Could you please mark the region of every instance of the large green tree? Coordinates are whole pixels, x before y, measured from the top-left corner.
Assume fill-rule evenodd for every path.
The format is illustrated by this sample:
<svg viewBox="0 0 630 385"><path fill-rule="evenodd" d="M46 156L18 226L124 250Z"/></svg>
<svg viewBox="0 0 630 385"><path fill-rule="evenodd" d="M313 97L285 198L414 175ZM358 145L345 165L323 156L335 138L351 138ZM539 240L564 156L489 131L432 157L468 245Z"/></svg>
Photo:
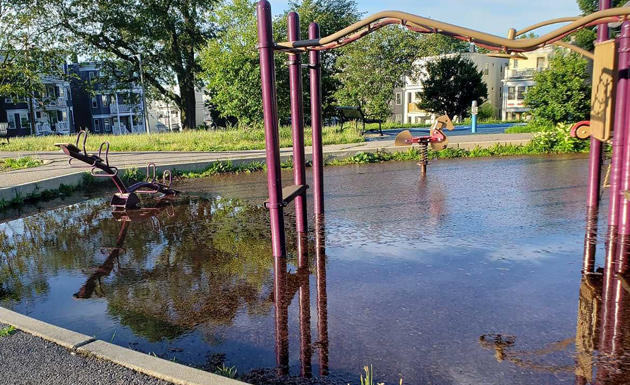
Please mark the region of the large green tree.
<svg viewBox="0 0 630 385"><path fill-rule="evenodd" d="M384 119L391 115L391 103L395 88L403 86L404 76L412 76L414 72L414 61L422 56L424 52L421 48L424 42L423 36L398 26L391 26L377 31L342 49L343 54L338 60L339 71L337 78L341 85L335 94L340 104L355 106L359 107L368 114Z"/></svg>
<svg viewBox="0 0 630 385"><path fill-rule="evenodd" d="M61 26L77 40L79 52L85 53L114 66L104 66L104 70L110 69L109 75L126 82L139 82L140 59L145 82L155 91L175 104L180 109L184 128L195 127L196 117L195 88L199 86L198 75L200 68L198 60L198 52L213 35L215 27L210 21L213 7L218 0L112 0L104 1L82 0L50 0L49 9L54 10Z"/></svg>
<svg viewBox="0 0 630 385"><path fill-rule="evenodd" d="M420 77L422 84L422 90L416 94L421 99L417 104L419 108L433 113L446 114L453 118L457 116L463 119L468 116L471 103L475 100L481 101L487 98L487 87L482 78L482 72L478 70L473 62L458 55L451 55L427 60L420 72Z"/></svg>
<svg viewBox="0 0 630 385"><path fill-rule="evenodd" d="M15 99L28 101L29 109L30 132L34 134L35 126L33 98L41 99L45 89L44 82L45 77L64 78L63 62L65 53L57 41L56 27L46 16L46 10L42 3L23 0L0 0L0 96L9 96ZM0 117L3 121L6 116Z"/></svg>
<svg viewBox="0 0 630 385"><path fill-rule="evenodd" d="M216 39L209 40L201 55L201 61L204 72L203 77L210 91L213 107L224 117L236 117L241 124L256 125L262 123L262 107L260 101L260 73L258 52L255 48L257 41L256 14L256 3L250 0L226 0L217 9L212 20L219 28ZM290 2L288 11L274 19L274 40L279 41L287 41L286 18L289 11L296 11L300 14L302 39L306 39L309 22L316 21L320 24L322 35L334 32L356 21L360 17L355 0L334 1L330 0L306 0L299 2ZM331 113L334 102L333 94L339 85L334 76L336 69L335 63L341 53L334 51L322 54L322 86L324 114ZM282 121L288 121L289 113L288 72L286 54L278 52L275 56L279 116ZM308 91L308 77L304 70L305 96ZM305 111L308 112L308 99L305 97ZM303 64L309 59L304 54Z"/></svg>
<svg viewBox="0 0 630 385"><path fill-rule="evenodd" d="M590 78L586 60L576 53L566 53L559 49L551 59L549 69L535 74L534 78L536 82L535 86L529 89L525 96L525 104L532 109L533 117L554 123L565 122L573 122L588 119L590 112L590 103L591 87L589 83Z"/></svg>

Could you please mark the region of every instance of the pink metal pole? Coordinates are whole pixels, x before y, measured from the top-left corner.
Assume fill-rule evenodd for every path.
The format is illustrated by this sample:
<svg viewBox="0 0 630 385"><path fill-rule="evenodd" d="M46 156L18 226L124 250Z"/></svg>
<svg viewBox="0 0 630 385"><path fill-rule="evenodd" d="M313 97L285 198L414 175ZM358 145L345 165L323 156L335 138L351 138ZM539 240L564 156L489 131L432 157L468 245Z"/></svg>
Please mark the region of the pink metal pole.
<svg viewBox="0 0 630 385"><path fill-rule="evenodd" d="M274 258L274 294L275 316L276 350L277 373L281 376L289 373L289 351L288 328L288 310L287 285L287 258Z"/></svg>
<svg viewBox="0 0 630 385"><path fill-rule="evenodd" d="M301 53L290 53L288 62L289 72L290 97L291 107L291 121L293 141L293 176L295 185L306 185L304 137L303 98L302 80ZM306 191L295 198L296 220L296 226L297 232L302 233L307 232ZM299 22L299 15L295 12L288 13L288 35L289 41L296 41L301 40Z"/></svg>
<svg viewBox="0 0 630 385"><path fill-rule="evenodd" d="M307 234L303 233L298 233L298 276L302 278L299 291L299 307L300 329L300 348L301 376L308 378L312 377L312 355L313 351L311 337L311 320L310 285L309 278L310 274L309 267Z"/></svg>
<svg viewBox="0 0 630 385"><path fill-rule="evenodd" d="M309 51L309 58L310 86L312 130L312 156L313 178L314 211L316 215L320 215L324 213L324 196L323 167L322 126L322 100L320 51ZM311 23L309 27L308 39L317 39L321 36L318 23Z"/></svg>
<svg viewBox="0 0 630 385"><path fill-rule="evenodd" d="M257 9L260 64L261 72L262 94L266 150L266 157L268 172L268 187L269 199L267 204L270 214L273 253L274 257L286 257L286 246L284 222L279 143L277 102L272 27L272 16L270 3L266 0L261 0L258 4Z"/></svg>
<svg viewBox="0 0 630 385"><path fill-rule="evenodd" d="M628 73L630 70L630 22L625 22L621 28L621 32L619 39L620 64L619 69L619 79L625 81L624 85L622 81L621 88L625 89L625 93L620 96L619 104L626 108L620 119L621 131L625 131L625 147L623 153L621 180L617 194L619 215L618 220L618 239L616 256L617 260L617 271L625 271L628 263L628 255L630 236L630 202L622 196L624 192L630 190L630 135L627 130L630 122L628 103L630 103L628 99L630 91L630 82L628 79Z"/></svg>
<svg viewBox="0 0 630 385"><path fill-rule="evenodd" d="M585 240L585 249L583 259L583 272L590 273L594 272L595 268L595 254L597 238L597 228L599 205L601 176L602 154L602 143L594 138L590 138L589 168L587 206L587 224ZM609 39L609 30L607 24L600 24L597 28L597 42L602 42ZM599 5L599 11L611 8L611 0L600 0Z"/></svg>

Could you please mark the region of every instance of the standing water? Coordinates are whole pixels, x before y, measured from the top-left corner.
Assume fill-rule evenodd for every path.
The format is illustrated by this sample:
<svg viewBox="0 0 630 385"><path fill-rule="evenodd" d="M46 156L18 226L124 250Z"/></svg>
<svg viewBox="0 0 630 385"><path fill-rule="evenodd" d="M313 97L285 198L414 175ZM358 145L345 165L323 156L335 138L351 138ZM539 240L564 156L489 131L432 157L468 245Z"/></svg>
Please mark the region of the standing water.
<svg viewBox="0 0 630 385"><path fill-rule="evenodd" d="M182 181L177 188L187 193L173 201L147 202L155 209L113 216L106 198L98 198L0 224L0 305L29 316L116 344L211 370L218 363L236 367L241 374L260 368L297 375L327 376L332 382L356 384L363 367L372 364L377 380L392 384L456 384L538 384L575 383L576 376L589 377L591 359L575 353L585 345L576 338L580 297L587 159L579 156L475 159L440 161L430 164L427 178L419 181L417 165L408 162L326 168L326 217L315 232L312 218L301 256L297 251L300 241L293 228L292 205L286 209L289 254L283 279L283 308L275 309L274 269L267 212L260 205L266 197L266 177L261 173Z"/></svg>

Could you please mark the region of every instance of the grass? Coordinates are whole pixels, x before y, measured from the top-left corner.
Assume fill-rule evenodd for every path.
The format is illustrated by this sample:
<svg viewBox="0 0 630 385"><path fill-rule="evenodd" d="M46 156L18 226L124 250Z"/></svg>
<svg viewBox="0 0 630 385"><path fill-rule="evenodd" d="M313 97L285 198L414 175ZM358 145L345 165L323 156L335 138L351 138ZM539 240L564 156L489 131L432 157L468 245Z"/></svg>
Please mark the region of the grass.
<svg viewBox="0 0 630 385"><path fill-rule="evenodd" d="M14 158L10 158L0 159L0 172L4 171L24 169L39 166L43 164L43 161L32 157L27 156L27 157Z"/></svg>
<svg viewBox="0 0 630 385"><path fill-rule="evenodd" d="M1 329L0 330L0 338L9 336L16 333L18 331L13 327L15 326L8 326Z"/></svg>
<svg viewBox="0 0 630 385"><path fill-rule="evenodd" d="M88 139L88 148L95 149L104 141L110 142L110 151L229 151L261 149L265 149L265 142L264 129L237 129L205 131L201 130L145 135L91 135ZM19 137L13 138L10 144L2 148L6 151L54 151L59 149L53 144L61 141L74 142L74 137L61 138L53 136L45 136L41 137ZM325 127L322 132L323 145L364 142L365 138L353 127L339 131L337 127ZM282 126L279 131L280 147L291 147L292 143L290 126ZM311 145L312 139L311 129L305 129L305 139L306 145Z"/></svg>

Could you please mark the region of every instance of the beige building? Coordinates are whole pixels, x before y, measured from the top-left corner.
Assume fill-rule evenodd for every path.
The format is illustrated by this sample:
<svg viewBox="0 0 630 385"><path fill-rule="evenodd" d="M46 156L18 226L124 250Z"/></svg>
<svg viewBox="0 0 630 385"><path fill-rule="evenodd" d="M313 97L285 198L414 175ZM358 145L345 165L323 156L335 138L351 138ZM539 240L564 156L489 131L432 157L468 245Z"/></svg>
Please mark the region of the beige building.
<svg viewBox="0 0 630 385"><path fill-rule="evenodd" d="M508 65L508 59L492 57L479 53L471 52L469 53L459 53L461 57L471 60L482 73L482 79L487 86L488 94L488 102L494 107L496 118L500 117L502 112L502 80L506 69ZM422 88L421 80L407 77L403 88L395 90L392 120L399 122L417 124L431 123L435 117L435 115L419 109L416 104L419 100L417 94ZM434 60L438 58L457 55L455 54L450 54L425 58L413 64L420 66L429 60Z"/></svg>
<svg viewBox="0 0 630 385"><path fill-rule="evenodd" d="M529 109L524 104L525 95L528 89L535 85L534 76L535 73L549 68L549 60L556 48L553 46L548 46L535 51L523 53L524 59L510 59L508 68L502 83L502 120L520 120L525 118Z"/></svg>

